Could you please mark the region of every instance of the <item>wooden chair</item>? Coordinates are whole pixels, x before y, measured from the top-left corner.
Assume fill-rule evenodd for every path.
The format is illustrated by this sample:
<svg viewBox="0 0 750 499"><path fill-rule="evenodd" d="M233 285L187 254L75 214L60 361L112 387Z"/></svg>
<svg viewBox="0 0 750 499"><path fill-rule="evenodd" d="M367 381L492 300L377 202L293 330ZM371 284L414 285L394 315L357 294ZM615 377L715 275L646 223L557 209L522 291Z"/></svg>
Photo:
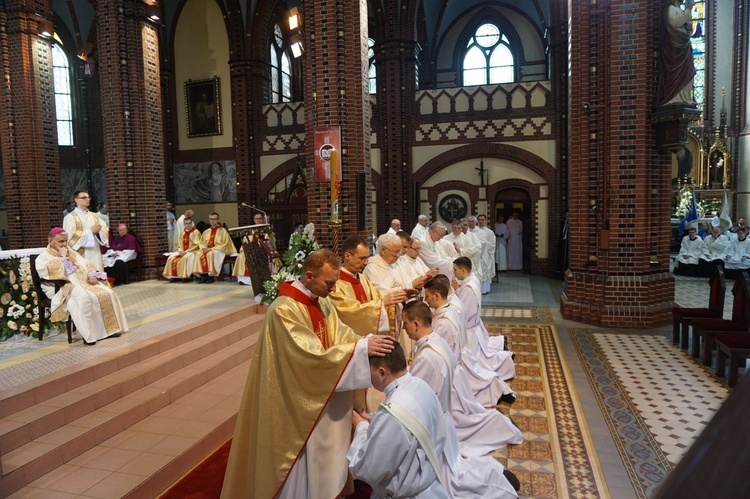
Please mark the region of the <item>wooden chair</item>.
<svg viewBox="0 0 750 499"><path fill-rule="evenodd" d="M51 299L46 296L42 287L43 282L55 285L55 293L68 281L62 280L52 280L42 279L38 273L35 264L38 255L30 255L30 269L34 286L37 296L38 306L39 326L38 339L42 341L45 330L45 310L51 310ZM74 325L69 315L66 323L66 327L68 339L68 343L72 343L72 332Z"/></svg>
<svg viewBox="0 0 750 499"><path fill-rule="evenodd" d="M130 274L133 273L136 275L136 280L142 280L143 268L143 246L141 238L132 230L128 231L137 239L139 247L142 249L138 252L136 258L127 262L126 263L125 281L124 284L130 284Z"/></svg>
<svg viewBox="0 0 750 499"><path fill-rule="evenodd" d="M674 344L680 343L680 348L687 350L688 346L688 334L691 321L695 319L702 319L713 318L720 319L723 317L726 287L726 281L723 271L720 267L715 266L709 281L710 291L708 308L673 307L673 336L672 340ZM682 332L682 340L679 339Z"/></svg>
<svg viewBox="0 0 750 499"><path fill-rule="evenodd" d="M720 333L713 335L717 345L717 351L716 372L719 377L725 377L725 371L724 358L726 354L728 360L729 368L728 374L726 377L727 383L730 387L734 387L738 381L739 371L739 361L750 358L750 333L746 332L742 333Z"/></svg>
<svg viewBox="0 0 750 499"><path fill-rule="evenodd" d="M736 280L732 291L734 298L731 320L717 319L697 319L692 321L693 334L691 354L695 357L700 357L700 338L704 338L704 348L702 359L704 365L710 366L713 348L713 341L716 333L741 333L750 331L750 280L746 272L741 272Z"/></svg>

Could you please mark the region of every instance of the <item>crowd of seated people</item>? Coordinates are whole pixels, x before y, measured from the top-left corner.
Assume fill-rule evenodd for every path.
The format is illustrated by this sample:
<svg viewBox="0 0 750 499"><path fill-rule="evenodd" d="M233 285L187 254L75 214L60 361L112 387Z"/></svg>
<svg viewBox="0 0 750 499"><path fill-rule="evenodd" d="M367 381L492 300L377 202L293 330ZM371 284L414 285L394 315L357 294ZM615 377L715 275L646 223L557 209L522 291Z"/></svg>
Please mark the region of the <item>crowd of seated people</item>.
<svg viewBox="0 0 750 499"><path fill-rule="evenodd" d="M750 242L747 238L748 229L744 226L744 218L740 218L738 222L733 225L723 233L717 222L712 223L710 233L701 238L698 230L692 227L688 229L687 234L682 240L680 250L675 262L674 269L675 274L697 277L708 277L716 266L723 268L726 278L734 278L740 272L750 269Z"/></svg>

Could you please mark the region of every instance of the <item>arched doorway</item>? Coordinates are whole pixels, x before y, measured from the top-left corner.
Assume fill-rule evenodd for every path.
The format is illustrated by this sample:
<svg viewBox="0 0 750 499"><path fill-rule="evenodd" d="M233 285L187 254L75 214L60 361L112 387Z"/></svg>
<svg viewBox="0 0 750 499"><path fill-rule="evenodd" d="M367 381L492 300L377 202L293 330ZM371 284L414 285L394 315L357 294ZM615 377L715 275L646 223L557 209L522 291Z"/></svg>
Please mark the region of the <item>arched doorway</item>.
<svg viewBox="0 0 750 499"><path fill-rule="evenodd" d="M523 224L523 231L522 235L523 247L523 271L530 271L531 253L536 235L536 231L532 224L532 219L531 215L532 203L529 194L526 190L514 188L500 190L496 193L494 203L494 211L495 221L500 216L504 217L506 223L511 216L513 212L518 210L519 218Z"/></svg>

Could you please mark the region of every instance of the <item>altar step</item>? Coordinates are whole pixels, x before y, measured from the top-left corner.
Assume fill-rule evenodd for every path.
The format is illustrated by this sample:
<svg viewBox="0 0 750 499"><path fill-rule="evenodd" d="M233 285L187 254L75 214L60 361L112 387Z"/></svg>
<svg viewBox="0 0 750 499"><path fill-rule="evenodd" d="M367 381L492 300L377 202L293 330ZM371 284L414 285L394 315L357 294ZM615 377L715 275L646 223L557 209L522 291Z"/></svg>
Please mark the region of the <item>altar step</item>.
<svg viewBox="0 0 750 499"><path fill-rule="evenodd" d="M250 360L255 347L264 315L256 312L256 305L247 305L202 321L182 330L170 332L122 349L110 355L0 393L0 497L25 497L41 495L53 497L154 497L194 466L231 436Z"/></svg>

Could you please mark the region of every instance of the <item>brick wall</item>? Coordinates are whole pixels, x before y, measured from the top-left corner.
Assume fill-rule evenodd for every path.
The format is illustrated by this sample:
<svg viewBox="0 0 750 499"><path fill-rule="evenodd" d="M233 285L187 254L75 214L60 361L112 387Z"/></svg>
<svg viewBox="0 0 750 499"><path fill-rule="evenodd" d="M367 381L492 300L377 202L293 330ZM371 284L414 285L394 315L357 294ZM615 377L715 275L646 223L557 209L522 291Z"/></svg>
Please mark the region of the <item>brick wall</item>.
<svg viewBox="0 0 750 499"><path fill-rule="evenodd" d="M51 2L39 0L6 0L4 10L0 10L0 62L3 74L2 87L0 94L0 117L3 129L8 130L0 135L0 150L7 200L9 243L12 248L46 246L49 228L60 224L60 178L52 76L51 41L38 35L41 21L52 20Z"/></svg>
<svg viewBox="0 0 750 499"><path fill-rule="evenodd" d="M306 6L304 17L305 53L303 62L305 113L305 161L308 184L308 220L315 224L320 242L327 247L332 247L333 233L327 227L331 215L329 183L314 182L314 128L324 126L341 126L341 161L343 174L339 203L343 225L339 240L354 234L368 234L373 229L371 207L365 206L365 230L357 230L356 178L358 173L365 173L366 196L369 200L371 179L370 164L370 105L367 90L367 0L318 0ZM362 68L358 72L351 68Z"/></svg>
<svg viewBox="0 0 750 499"><path fill-rule="evenodd" d="M658 43L658 32L661 15L660 2L654 0L646 2L574 2L571 7L569 128L570 132L569 194L571 213L570 271L566 273L562 310L566 318L595 324L634 327L650 327L666 323L671 316L674 283L669 273L669 250L670 157L657 153L650 120L656 86L654 46Z"/></svg>
<svg viewBox="0 0 750 499"><path fill-rule="evenodd" d="M158 27L145 19L145 4L138 0L106 1L96 1L98 69L103 129L104 159L111 222L127 221L142 240L146 264L151 264L154 254L166 251L164 202L166 198L164 170L165 170L163 138L161 77Z"/></svg>

